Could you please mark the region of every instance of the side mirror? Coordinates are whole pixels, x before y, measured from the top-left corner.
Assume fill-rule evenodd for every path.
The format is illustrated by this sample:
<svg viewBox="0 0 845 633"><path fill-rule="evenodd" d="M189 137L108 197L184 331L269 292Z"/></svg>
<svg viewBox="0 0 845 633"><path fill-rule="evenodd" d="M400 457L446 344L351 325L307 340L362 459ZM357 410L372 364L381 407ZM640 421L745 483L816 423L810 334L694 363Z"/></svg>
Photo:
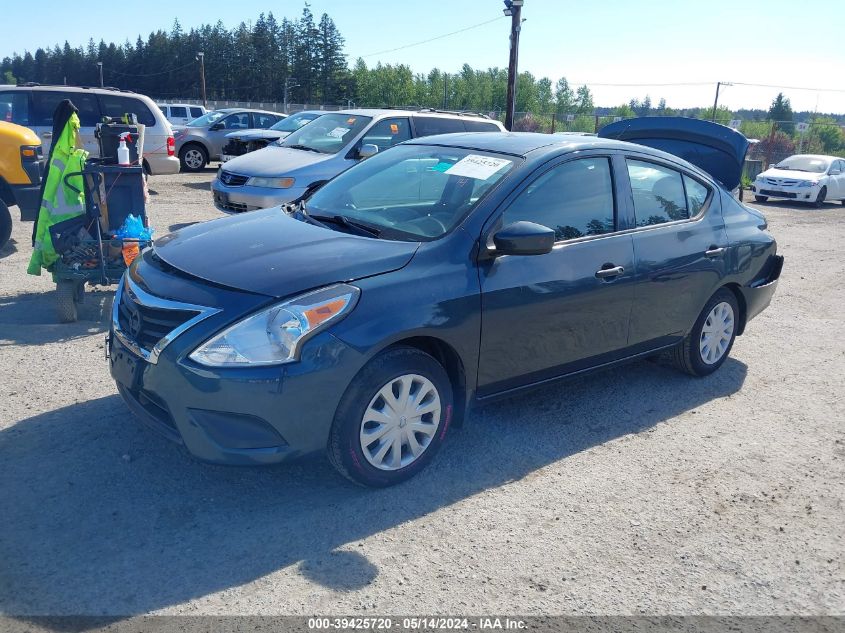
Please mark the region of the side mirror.
<svg viewBox="0 0 845 633"><path fill-rule="evenodd" d="M379 149L377 145L373 144L363 144L358 151L358 158L365 159L370 157L378 153Z"/></svg>
<svg viewBox="0 0 845 633"><path fill-rule="evenodd" d="M223 129L223 124L221 123L215 123L208 129L211 131L217 131Z"/></svg>
<svg viewBox="0 0 845 633"><path fill-rule="evenodd" d="M841 174L841 170L838 169L834 169L829 172L829 175L839 175Z"/></svg>
<svg viewBox="0 0 845 633"><path fill-rule="evenodd" d="M555 242L555 233L553 229L529 221L520 221L505 226L493 235L493 240L496 250L494 255L539 255L551 252Z"/></svg>

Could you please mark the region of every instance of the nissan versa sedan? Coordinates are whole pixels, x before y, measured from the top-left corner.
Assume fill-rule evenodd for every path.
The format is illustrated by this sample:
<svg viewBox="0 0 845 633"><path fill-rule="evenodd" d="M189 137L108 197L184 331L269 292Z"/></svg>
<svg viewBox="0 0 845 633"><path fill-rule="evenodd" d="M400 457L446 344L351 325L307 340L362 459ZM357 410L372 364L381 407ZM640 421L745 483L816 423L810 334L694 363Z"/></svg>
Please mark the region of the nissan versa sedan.
<svg viewBox="0 0 845 633"><path fill-rule="evenodd" d="M499 133L461 133L412 140L380 153L336 177L301 203L224 218L165 235L136 259L118 286L108 344L111 373L128 407L142 420L202 460L226 464L269 464L324 451L340 472L360 485L387 486L414 476L432 460L452 425L462 424L471 405L557 379L668 351L679 369L698 377L713 373L726 361L735 339L772 298L783 263L763 216L735 200L729 192L738 184L747 143L739 133L710 122L674 119L672 128L656 129L632 121L601 134L636 139L638 144L608 138ZM681 158L683 154L710 168L710 174Z"/></svg>

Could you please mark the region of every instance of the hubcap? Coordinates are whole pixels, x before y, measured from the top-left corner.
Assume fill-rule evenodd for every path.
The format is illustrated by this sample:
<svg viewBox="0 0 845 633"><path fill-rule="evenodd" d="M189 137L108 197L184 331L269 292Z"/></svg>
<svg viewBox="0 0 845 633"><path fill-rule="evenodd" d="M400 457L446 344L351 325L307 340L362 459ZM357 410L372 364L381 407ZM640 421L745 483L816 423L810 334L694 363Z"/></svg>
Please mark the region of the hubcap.
<svg viewBox="0 0 845 633"><path fill-rule="evenodd" d="M396 470L408 466L419 458L429 446L437 431L441 417L441 405L439 393L431 381L421 375L409 374L394 378L379 390L368 406L362 420L360 432L360 443L364 456L370 464L381 470Z"/></svg>
<svg viewBox="0 0 845 633"><path fill-rule="evenodd" d="M734 331L734 313L730 304L726 302L720 302L712 309L705 320L700 339L700 354L702 361L708 364L713 364L719 361L724 355L732 339Z"/></svg>
<svg viewBox="0 0 845 633"><path fill-rule="evenodd" d="M188 150L185 154L185 161L188 166L195 169L201 167L203 160L201 153L197 150Z"/></svg>

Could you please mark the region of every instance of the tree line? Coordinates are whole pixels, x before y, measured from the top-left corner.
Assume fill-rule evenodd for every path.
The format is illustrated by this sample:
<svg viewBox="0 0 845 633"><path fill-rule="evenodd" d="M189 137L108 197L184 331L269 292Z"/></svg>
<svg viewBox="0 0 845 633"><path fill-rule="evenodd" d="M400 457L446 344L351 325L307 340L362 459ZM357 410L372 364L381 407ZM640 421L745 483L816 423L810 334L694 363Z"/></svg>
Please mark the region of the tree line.
<svg viewBox="0 0 845 633"><path fill-rule="evenodd" d="M73 47L68 43L5 57L0 62L0 82L99 86L98 62L102 62L104 85L143 93L155 98L197 98L201 97L199 52L203 52L207 98L214 100L283 102L287 85L289 103L337 106L438 108L499 114L506 109L507 68L492 67L482 71L465 64L453 74L436 68L426 73L414 73L407 64L377 64L369 67L360 57L349 67L344 50L344 39L331 17L324 12L317 20L306 3L299 18L277 20L272 13L261 13L255 21L227 29L220 21L184 31L177 19L169 32L161 30L122 44L89 41L86 47ZM613 107L597 107L588 86L571 86L565 77L554 82L523 71L518 74L515 111L532 113L532 117L518 119L516 128L550 130L551 114L574 119L566 128L579 131L595 131L597 117L627 117L657 115L677 115L713 119L713 107L672 109L662 97L654 104L650 95ZM751 138L761 138L772 132L764 121L787 121L775 131L796 140L794 121L814 121L819 129L818 144L827 152L845 147L845 140L837 124L845 123L845 115L819 117L810 112L793 113L786 98L779 94L768 111L716 109L715 120L726 124L735 117L743 120L741 131Z"/></svg>

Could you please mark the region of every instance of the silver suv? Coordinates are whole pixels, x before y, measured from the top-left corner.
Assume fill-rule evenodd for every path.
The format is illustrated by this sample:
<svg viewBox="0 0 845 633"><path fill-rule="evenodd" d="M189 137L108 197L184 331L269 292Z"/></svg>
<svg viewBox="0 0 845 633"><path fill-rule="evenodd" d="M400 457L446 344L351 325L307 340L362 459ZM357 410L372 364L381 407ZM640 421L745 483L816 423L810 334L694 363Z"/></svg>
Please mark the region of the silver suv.
<svg viewBox="0 0 845 633"><path fill-rule="evenodd" d="M105 117L119 117L126 113L135 114L139 123L144 125L143 165L148 174L170 174L179 172L179 162L175 155L173 132L170 124L155 103L147 96L113 88L97 88L31 84L17 85L0 85L0 103L10 104L7 120L32 129L42 140L43 151L46 156L52 144L53 115L58 103L67 98L77 107L81 125L79 134L83 146L93 158L99 156L99 144L94 135L96 125Z"/></svg>
<svg viewBox="0 0 845 633"><path fill-rule="evenodd" d="M269 128L283 118L282 114L268 111L238 108L227 108L210 112L190 122L185 126L174 126L176 142L176 150L183 170L193 172L202 170L208 162L221 160L222 150L227 141L226 136L234 131L243 131Z"/></svg>
<svg viewBox="0 0 845 633"><path fill-rule="evenodd" d="M506 131L500 122L479 114L428 110L413 111L374 109L357 109L326 113L291 134L279 143L232 159L221 167L212 185L215 206L225 213L236 213L269 207L297 200L309 190L329 180L361 160L411 138L456 132Z"/></svg>

